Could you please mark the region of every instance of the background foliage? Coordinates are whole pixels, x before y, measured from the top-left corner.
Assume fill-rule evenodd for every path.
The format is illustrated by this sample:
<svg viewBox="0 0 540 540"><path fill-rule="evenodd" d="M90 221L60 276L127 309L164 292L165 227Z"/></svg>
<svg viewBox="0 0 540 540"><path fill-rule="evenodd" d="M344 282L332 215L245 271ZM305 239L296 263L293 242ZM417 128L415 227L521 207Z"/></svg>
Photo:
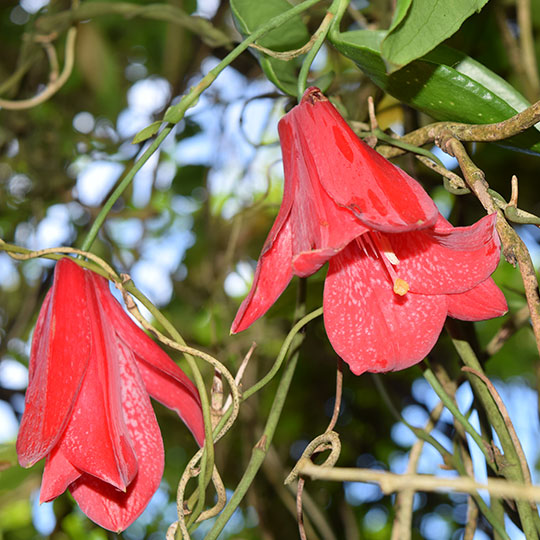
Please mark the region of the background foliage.
<svg viewBox="0 0 540 540"><path fill-rule="evenodd" d="M47 55L54 51L61 71L69 51L65 34L72 24L78 25L73 70L64 86L44 103L24 110L0 109L0 239L30 249L70 245L78 247L116 181L125 174L160 123L146 131L132 144L136 132L158 120L244 37L291 6L286 2L170 0L166 3L22 0L0 4L0 97L6 100L29 99L44 88L55 69ZM257 343L242 383L247 389L271 368L293 320L298 282L294 282L265 317L240 335L229 336L230 324L252 276L254 265L281 200L282 178L276 123L294 100L298 71L305 56L279 58L254 49L239 55L200 98L114 206L91 251L128 273L190 344L213 354L234 374L253 343ZM444 3L425 0L350 2L339 29L334 28L312 67L310 78L329 94L350 122L368 123L367 96L373 96L380 129L404 134L437 120L477 123L501 122L539 99L536 53L540 47L540 1L490 1ZM0 251L0 395L5 427L0 457L0 537L11 540L41 537L101 539L113 535L96 527L79 512L68 494L38 509L35 502L41 474L40 465L26 471L16 465L11 423L21 415L30 335L53 272L50 260L15 261ZM327 340L320 318L308 326L296 371L269 455L240 507L226 527L225 536L250 539L295 538L298 533L294 496L282 483L308 442L325 430L333 411L337 358ZM355 377L345 367L341 411L336 428L343 444L338 465L404 472L416 438L389 409L387 400L414 425L423 428L437 399L418 366L395 374ZM520 272L503 260L494 277L507 296L510 313L501 319L479 323L454 323L453 332L469 341L503 397L527 454L534 482L537 477L539 431L537 409L538 351L529 320ZM395 499L370 484L308 481L304 498L308 538L391 538ZM539 132L534 127L504 144L468 143L467 150L493 189L509 201L511 176L519 177L519 208L539 215L538 189ZM161 538L176 517L175 492L178 479L197 447L173 413L155 404L167 453L163 485L145 514L121 536L130 539ZM277 386L275 379L243 404L238 422L216 448L216 460L227 490L234 490L262 432ZM466 494L417 493L410 532L413 538L461 538L469 516ZM395 161L420 181L455 226L468 225L486 213L474 195L456 196L443 189L442 177L406 153ZM482 405L473 398L451 338L444 332L428 360L439 377L453 382L461 411L485 424ZM321 1L256 43L280 53L306 44L322 22L331 3ZM472 455L477 480L486 480L485 465L446 409L432 434L453 454L461 444ZM417 470L445 476L442 457L426 444ZM307 283L307 310L321 306L324 268ZM527 224L515 226L538 264L538 227ZM511 504L504 509L509 537L520 538L521 521ZM473 538L491 538L491 523L479 516ZM499 349L492 340L504 326L509 333ZM208 366L200 365L210 389L213 374ZM205 522L192 536L202 539L209 527ZM369 132L369 124L352 124ZM182 364L181 355L167 351ZM448 157L445 167L457 167Z"/></svg>

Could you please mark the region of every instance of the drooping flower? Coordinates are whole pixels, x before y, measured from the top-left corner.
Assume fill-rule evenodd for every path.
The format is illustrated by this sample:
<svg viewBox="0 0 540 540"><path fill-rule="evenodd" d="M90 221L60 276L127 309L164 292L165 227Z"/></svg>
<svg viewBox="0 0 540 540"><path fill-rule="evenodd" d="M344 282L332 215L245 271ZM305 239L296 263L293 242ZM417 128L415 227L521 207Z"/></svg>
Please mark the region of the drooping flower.
<svg viewBox="0 0 540 540"><path fill-rule="evenodd" d="M32 342L25 406L16 446L20 465L29 467L46 457L39 502L51 501L68 489L86 515L100 526L113 531L123 530L140 515L157 489L163 474L164 452L161 434L148 395L178 413L201 446L204 441L204 427L199 395L193 383L162 349L131 320L110 292L108 281L94 272L82 268L67 257L56 264L53 286L48 292L40 311Z"/></svg>
<svg viewBox="0 0 540 540"><path fill-rule="evenodd" d="M328 261L329 265L324 294L324 321L330 343L355 374L403 369L422 360L435 344L447 315L464 320L479 320L500 316L508 310L504 296L490 277L499 262L500 242L495 230L496 214L486 216L471 227L455 228L444 219L419 183L360 140L321 91L313 87L307 90L300 103L279 121L279 131L285 175L284 196L278 215L262 249L251 290L239 309L232 326L233 333L244 330L265 313L282 293L294 275L305 277L312 274Z"/></svg>

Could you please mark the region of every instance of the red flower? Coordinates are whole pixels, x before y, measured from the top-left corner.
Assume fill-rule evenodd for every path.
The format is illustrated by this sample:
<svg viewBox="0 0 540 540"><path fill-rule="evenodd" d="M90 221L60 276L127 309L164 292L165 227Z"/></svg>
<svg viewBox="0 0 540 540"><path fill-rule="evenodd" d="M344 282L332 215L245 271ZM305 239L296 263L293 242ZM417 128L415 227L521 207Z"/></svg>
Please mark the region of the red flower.
<svg viewBox="0 0 540 540"><path fill-rule="evenodd" d="M454 228L441 216L432 200L417 182L360 140L336 110L317 88L309 88L299 104L282 118L279 125L285 177L284 194L279 213L262 249L250 293L240 307L232 326L233 333L244 330L267 311L287 286L293 275L304 277L313 274L328 260L329 267L324 294L324 320L329 339L336 352L348 363L355 374L403 369L422 360L435 344L447 315L464 320L480 320L502 315L507 311L506 300L490 277L499 262L500 243L494 228L496 215L486 216L471 227Z"/></svg>
<svg viewBox="0 0 540 540"><path fill-rule="evenodd" d="M199 445L204 442L204 426L198 392L186 375L127 315L111 293L106 279L79 266L68 258L63 258L56 265L53 287L48 292L40 312L33 337L24 412L17 441L19 463L27 468L46 456L39 502L52 501L68 488L84 513L102 527L115 531L123 530L139 516L158 487L163 474L164 452L160 431L149 398L149 394L167 407L176 411L192 432Z"/></svg>

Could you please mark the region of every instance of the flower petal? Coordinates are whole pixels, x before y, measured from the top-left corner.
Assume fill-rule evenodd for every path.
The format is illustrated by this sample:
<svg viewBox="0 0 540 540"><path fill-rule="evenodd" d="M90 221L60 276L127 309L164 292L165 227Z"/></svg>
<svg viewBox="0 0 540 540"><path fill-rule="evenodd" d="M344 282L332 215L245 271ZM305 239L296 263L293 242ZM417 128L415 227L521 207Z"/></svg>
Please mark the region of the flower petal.
<svg viewBox="0 0 540 540"><path fill-rule="evenodd" d="M181 369L173 363L174 367L178 370L177 376L172 377L167 373L138 358L138 368L143 379L147 392L155 399L165 406L177 413L190 430L200 447L204 444L205 435L204 428L204 423L200 401L198 396L195 398L192 393L187 391L180 375L185 376Z"/></svg>
<svg viewBox="0 0 540 540"><path fill-rule="evenodd" d="M267 311L281 294L288 284L293 275L291 264L292 252L292 236L290 218L291 209L293 206L296 189L296 178L293 176L284 182L284 190L282 202L277 216L263 246L255 272L253 283L250 292L241 305L232 324L231 333L237 333L247 328Z"/></svg>
<svg viewBox="0 0 540 540"><path fill-rule="evenodd" d="M451 294L447 296L448 304L448 316L467 321L475 321L484 320L504 315L508 310L507 302L502 292L497 286L491 277L470 290L460 294Z"/></svg>
<svg viewBox="0 0 540 540"><path fill-rule="evenodd" d="M325 249L319 249L303 252L293 258L293 266L295 275L302 277L307 277L311 275L319 269L332 257L340 251L332 248L327 248Z"/></svg>
<svg viewBox="0 0 540 540"><path fill-rule="evenodd" d="M316 165L309 149L304 147L300 133L294 129L294 124L285 118L279 123L279 132L283 158L285 182L295 187L293 204L291 209L292 249L294 273L302 277L313 274L331 257L346 246L352 239L368 231L367 227L360 222L349 209L339 206L328 195L322 187Z"/></svg>
<svg viewBox="0 0 540 540"><path fill-rule="evenodd" d="M92 273L87 271L87 295L92 327L93 355L69 423L61 443L64 454L73 466L124 491L137 473L138 467L133 445L124 417L122 402L119 366L122 345L114 333L112 325L98 301L94 288Z"/></svg>
<svg viewBox="0 0 540 540"><path fill-rule="evenodd" d="M139 466L139 471L124 493L109 484L89 475L84 475L71 485L70 491L84 513L92 520L105 529L118 532L127 528L142 512L159 486L162 477L164 464L164 452L160 431L143 382L132 356L123 344L119 344L123 351L119 354L120 372L122 383L122 400L125 417Z"/></svg>
<svg viewBox="0 0 540 540"><path fill-rule="evenodd" d="M310 175L316 170L321 183L328 194L336 203L349 209L366 225L377 230L389 232L399 232L413 230L429 226L435 222L438 212L436 206L417 181L395 166L359 139L334 107L318 89L312 87L306 91L300 104L289 112L280 122L280 132L286 123L298 139L304 156L311 156Z"/></svg>
<svg viewBox="0 0 540 540"><path fill-rule="evenodd" d="M292 239L291 222L289 218L285 223L280 232L271 243L269 248L264 247L257 265L252 286L247 298L243 301L232 324L231 333L237 333L247 328L270 308L287 286L293 275L291 260L292 256ZM270 235L267 240L265 247L270 239Z"/></svg>
<svg viewBox="0 0 540 540"><path fill-rule="evenodd" d="M63 258L56 264L53 287L48 293L40 311L32 343L29 372L29 385L26 393L25 408L17 440L17 451L20 465L29 467L49 453L61 436L65 428L80 388L91 355L90 326L84 277L85 271L68 258Z"/></svg>
<svg viewBox="0 0 540 540"><path fill-rule="evenodd" d="M449 294L465 292L488 278L497 267L500 257L500 241L495 230L496 213L484 217L472 226L467 227L449 228L445 220L440 220L434 229L415 231L387 236L400 263L395 268L397 274L409 284L411 292L426 294Z"/></svg>
<svg viewBox="0 0 540 540"><path fill-rule="evenodd" d="M134 323L111 293L109 287L109 281L94 273L92 277L99 302L119 339L132 350L139 365L139 369L149 394L166 406L176 411L189 428L200 446L204 441L204 425L199 395L195 386L187 376L163 350L142 330Z"/></svg>
<svg viewBox="0 0 540 540"><path fill-rule="evenodd" d="M446 296L430 296L407 293L403 296L396 295L380 259L371 258L353 242L347 248L330 260L324 293L324 320L329 339L334 349L349 365L354 374L358 375L364 372L383 372L404 369L422 360L435 344L446 318L447 306Z"/></svg>
<svg viewBox="0 0 540 540"><path fill-rule="evenodd" d="M76 480L80 477L82 473L72 465L63 453L61 448L56 446L47 457L42 479L40 494L40 503L51 501L60 495Z"/></svg>

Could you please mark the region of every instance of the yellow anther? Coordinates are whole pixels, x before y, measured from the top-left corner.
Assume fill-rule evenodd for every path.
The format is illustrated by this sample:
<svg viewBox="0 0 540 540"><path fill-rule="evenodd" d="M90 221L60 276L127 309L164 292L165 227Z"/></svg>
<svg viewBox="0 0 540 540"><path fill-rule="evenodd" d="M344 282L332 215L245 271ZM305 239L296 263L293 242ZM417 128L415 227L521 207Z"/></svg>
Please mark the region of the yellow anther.
<svg viewBox="0 0 540 540"><path fill-rule="evenodd" d="M394 282L393 289L394 293L400 296L403 296L409 291L410 287L408 283L404 280L400 278L396 278Z"/></svg>

